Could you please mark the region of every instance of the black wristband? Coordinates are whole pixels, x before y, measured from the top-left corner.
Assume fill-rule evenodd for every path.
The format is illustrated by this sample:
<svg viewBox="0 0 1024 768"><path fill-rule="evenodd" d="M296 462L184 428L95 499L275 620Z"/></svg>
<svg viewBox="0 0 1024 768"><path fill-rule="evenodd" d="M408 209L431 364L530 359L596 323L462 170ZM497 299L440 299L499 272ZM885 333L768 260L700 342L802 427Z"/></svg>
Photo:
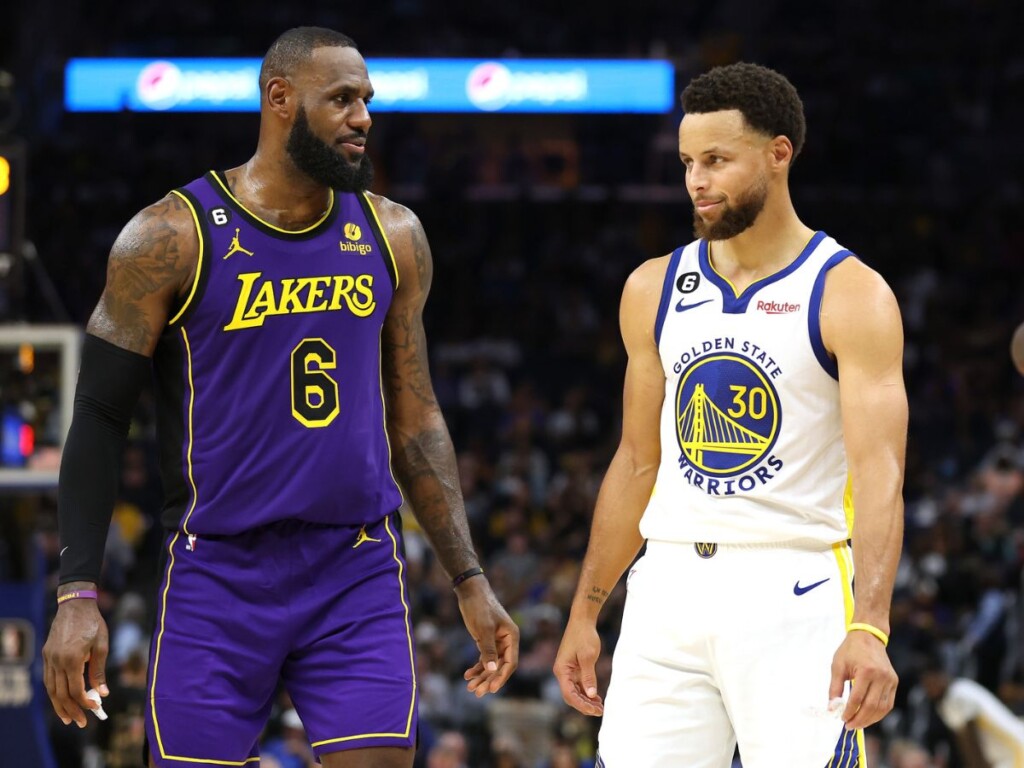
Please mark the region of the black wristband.
<svg viewBox="0 0 1024 768"><path fill-rule="evenodd" d="M469 569L456 576L452 581L453 588L458 586L467 580L475 576L484 574L483 568L478 566Z"/></svg>
<svg viewBox="0 0 1024 768"><path fill-rule="evenodd" d="M83 346L72 423L62 454L58 491L58 521L61 553L59 583L75 581L99 581L106 539L119 484L119 466L133 411L144 383L150 378L151 362L148 357L124 349L92 335L86 335Z"/></svg>

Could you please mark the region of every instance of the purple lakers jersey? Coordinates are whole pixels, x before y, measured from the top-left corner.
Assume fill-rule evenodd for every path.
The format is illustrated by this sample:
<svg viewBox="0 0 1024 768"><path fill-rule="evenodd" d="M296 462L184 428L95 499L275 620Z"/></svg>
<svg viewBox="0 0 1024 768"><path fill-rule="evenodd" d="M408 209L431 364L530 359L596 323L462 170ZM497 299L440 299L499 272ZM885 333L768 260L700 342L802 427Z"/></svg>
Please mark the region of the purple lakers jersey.
<svg viewBox="0 0 1024 768"><path fill-rule="evenodd" d="M200 242L197 275L190 294L175 309L155 353L165 524L192 535L229 535L286 518L341 526L375 522L401 505L401 495L391 471L381 376L381 329L399 279L394 258L373 207L365 193L332 193L329 209L319 221L302 231L284 231L255 216L232 195L223 173L212 172L173 192L187 204L195 219Z"/></svg>

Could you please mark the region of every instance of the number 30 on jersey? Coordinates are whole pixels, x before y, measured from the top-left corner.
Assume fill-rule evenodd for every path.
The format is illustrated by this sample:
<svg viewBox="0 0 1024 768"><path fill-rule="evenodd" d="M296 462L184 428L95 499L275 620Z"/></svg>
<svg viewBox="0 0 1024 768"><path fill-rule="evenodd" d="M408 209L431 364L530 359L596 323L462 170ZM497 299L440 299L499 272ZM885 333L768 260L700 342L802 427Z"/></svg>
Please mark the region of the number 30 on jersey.
<svg viewBox="0 0 1024 768"><path fill-rule="evenodd" d="M337 357L335 350L322 338L308 338L301 341L291 353L291 407L293 417L307 428L327 427L339 414L338 383L325 371L336 369Z"/></svg>

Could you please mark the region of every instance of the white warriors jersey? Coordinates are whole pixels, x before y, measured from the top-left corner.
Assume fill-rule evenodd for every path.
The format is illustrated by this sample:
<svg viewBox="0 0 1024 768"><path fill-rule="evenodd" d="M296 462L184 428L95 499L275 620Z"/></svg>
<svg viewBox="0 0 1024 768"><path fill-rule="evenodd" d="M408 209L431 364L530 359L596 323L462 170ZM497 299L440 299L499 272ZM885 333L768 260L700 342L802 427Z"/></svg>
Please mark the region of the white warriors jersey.
<svg viewBox="0 0 1024 768"><path fill-rule="evenodd" d="M842 433L837 362L828 355L821 338L819 316L827 271L852 254L818 231L791 265L755 282L740 294L711 266L708 241L695 241L670 256L654 333L667 379L661 419L661 461L654 490L640 524L641 535L649 539L699 543L829 545L848 539L852 532L852 505Z"/></svg>
<svg viewBox="0 0 1024 768"><path fill-rule="evenodd" d="M1019 719L991 692L975 681L963 678L953 680L937 707L938 714L950 729L958 731L972 721L976 722L981 749L987 762L994 768L1021 768L1024 764L1024 723Z"/></svg>

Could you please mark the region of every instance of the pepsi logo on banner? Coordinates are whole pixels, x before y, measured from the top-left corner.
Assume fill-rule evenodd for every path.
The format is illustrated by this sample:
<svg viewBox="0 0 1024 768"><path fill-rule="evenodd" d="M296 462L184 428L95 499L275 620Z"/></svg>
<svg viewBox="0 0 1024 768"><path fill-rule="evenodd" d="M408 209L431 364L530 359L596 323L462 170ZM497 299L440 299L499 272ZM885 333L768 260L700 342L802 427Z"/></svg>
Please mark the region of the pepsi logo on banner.
<svg viewBox="0 0 1024 768"><path fill-rule="evenodd" d="M176 105L181 98L182 72L176 65L166 61L156 61L143 68L138 77L136 87L139 100L148 107L155 110L166 110Z"/></svg>
<svg viewBox="0 0 1024 768"><path fill-rule="evenodd" d="M507 67L497 62L485 62L478 65L471 70L467 78L466 87L467 96L474 105L483 110L490 111L498 110L507 105L511 97L512 75Z"/></svg>

